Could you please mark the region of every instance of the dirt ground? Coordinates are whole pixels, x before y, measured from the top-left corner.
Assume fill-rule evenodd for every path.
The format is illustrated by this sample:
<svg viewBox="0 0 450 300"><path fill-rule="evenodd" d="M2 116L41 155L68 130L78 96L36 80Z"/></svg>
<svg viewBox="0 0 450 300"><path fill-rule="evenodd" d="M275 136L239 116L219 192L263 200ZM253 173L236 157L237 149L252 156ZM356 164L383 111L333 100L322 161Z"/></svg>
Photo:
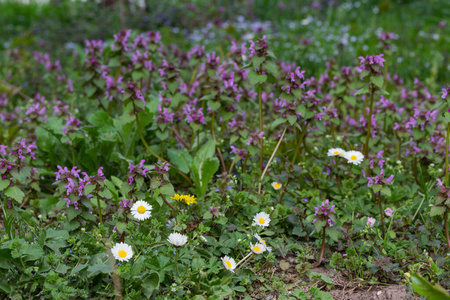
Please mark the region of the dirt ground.
<svg viewBox="0 0 450 300"><path fill-rule="evenodd" d="M323 267L320 267L310 270L314 272L326 275L332 279L333 279L334 288L332 290L328 291L335 300L405 300L414 299L413 293L409 292L406 286L386 286L380 285L362 286L356 281L350 281L337 272L332 270L329 270Z"/></svg>

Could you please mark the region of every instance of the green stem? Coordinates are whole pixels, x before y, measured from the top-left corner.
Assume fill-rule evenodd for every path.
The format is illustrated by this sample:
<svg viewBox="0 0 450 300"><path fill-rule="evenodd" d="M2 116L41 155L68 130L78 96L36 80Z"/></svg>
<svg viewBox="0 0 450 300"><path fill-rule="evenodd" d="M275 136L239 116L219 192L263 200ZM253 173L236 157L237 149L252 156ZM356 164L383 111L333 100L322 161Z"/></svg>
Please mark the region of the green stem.
<svg viewBox="0 0 450 300"><path fill-rule="evenodd" d="M245 264L247 262L250 260L253 253L251 252L246 256L241 260L241 261L236 264L236 266L240 266L227 278L226 279L222 284L225 285Z"/></svg>
<svg viewBox="0 0 450 300"><path fill-rule="evenodd" d="M445 156L445 180L446 186L449 186L449 160L448 158L449 154L448 152L449 146L450 126L450 121L447 125L446 143Z"/></svg>
<svg viewBox="0 0 450 300"><path fill-rule="evenodd" d="M297 142L297 147L296 145L295 152L293 158L291 162L293 164L295 163L299 150L300 146L302 143L305 137L306 132L307 124L304 126L302 126L302 133L300 137Z"/></svg>
<svg viewBox="0 0 450 300"><path fill-rule="evenodd" d="M260 197L261 192L262 182L266 172L272 161L283 139L287 129L287 127L286 125L281 136L266 166L261 176L259 185L258 190L258 194Z"/></svg>
<svg viewBox="0 0 450 300"><path fill-rule="evenodd" d="M97 197L98 211L99 215L100 223L103 224L102 214L101 210L100 199L97 193Z"/></svg>
<svg viewBox="0 0 450 300"><path fill-rule="evenodd" d="M449 145L450 129L450 121L447 125L446 145L445 154L445 178L446 186L450 185L449 184L449 157L448 159L449 153L448 154L449 149ZM447 212L445 213L444 214L444 220L445 234L448 248L450 249L450 239L448 225L448 212Z"/></svg>
<svg viewBox="0 0 450 300"><path fill-rule="evenodd" d="M175 259L176 265L176 271L179 278L180 276L178 268L178 254L179 252L177 248L176 250L176 255Z"/></svg>
<svg viewBox="0 0 450 300"><path fill-rule="evenodd" d="M371 126L372 121L373 105L373 101L375 89L372 83L371 86L370 105L370 109L369 114L367 118L368 120L367 119L368 124L367 131L366 139L365 148L364 154L367 159L368 155L368 151L370 138Z"/></svg>
<svg viewBox="0 0 450 300"><path fill-rule="evenodd" d="M263 86L259 85L259 113L260 129L260 133L263 132L263 117L262 112L263 114L262 107L262 87ZM263 139L260 139L261 148L260 153L260 170L262 173L263 167Z"/></svg>
<svg viewBox="0 0 450 300"><path fill-rule="evenodd" d="M135 111L135 115L138 132L143 143L148 152L152 154L155 157L162 161L166 161L165 160L154 152L148 145L144 138L139 120L138 113L136 112L136 108L134 102L135 101L132 101L134 110Z"/></svg>
<svg viewBox="0 0 450 300"><path fill-rule="evenodd" d="M381 195L378 195L378 202L380 213L382 228L382 236L384 241L385 239L385 234L384 221L384 217L382 208L381 199Z"/></svg>

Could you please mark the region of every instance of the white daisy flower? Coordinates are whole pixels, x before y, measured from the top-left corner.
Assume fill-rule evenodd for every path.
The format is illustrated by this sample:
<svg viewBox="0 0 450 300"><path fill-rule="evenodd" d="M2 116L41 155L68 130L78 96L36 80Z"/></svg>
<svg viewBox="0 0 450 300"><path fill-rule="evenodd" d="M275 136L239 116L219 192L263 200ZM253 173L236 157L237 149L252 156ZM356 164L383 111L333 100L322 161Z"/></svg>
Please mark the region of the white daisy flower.
<svg viewBox="0 0 450 300"><path fill-rule="evenodd" d="M264 252L266 249L266 248L263 243L258 243L254 245L253 244L249 244L251 245L251 251L256 254L260 254Z"/></svg>
<svg viewBox="0 0 450 300"><path fill-rule="evenodd" d="M260 212L255 216L253 220L254 220L254 224L258 225L262 227L268 227L271 220L269 215L268 214L264 212Z"/></svg>
<svg viewBox="0 0 450 300"><path fill-rule="evenodd" d="M350 163L354 163L352 164L358 165L363 161L364 157L364 156L361 152L357 151L347 151L344 156L348 161Z"/></svg>
<svg viewBox="0 0 450 300"><path fill-rule="evenodd" d="M133 255L133 252L131 246L125 243L118 243L114 245L115 246L111 249L112 255L113 253L114 258L120 261L129 261L129 259L131 259Z"/></svg>
<svg viewBox="0 0 450 300"><path fill-rule="evenodd" d="M226 269L227 269L234 273L234 269L236 268L236 263L234 259L227 256L223 256L225 257L221 258Z"/></svg>
<svg viewBox="0 0 450 300"><path fill-rule="evenodd" d="M151 217L151 214L152 206L147 203L147 202L140 200L133 204L133 206L131 208L131 213L133 216L135 218L139 220L143 220L147 219Z"/></svg>
<svg viewBox="0 0 450 300"><path fill-rule="evenodd" d="M257 234L254 235L254 236L258 241L259 243L264 245L266 250L269 252L271 252L273 248L272 247L268 247L265 241Z"/></svg>
<svg viewBox="0 0 450 300"><path fill-rule="evenodd" d="M337 156L344 157L346 152L346 151L340 148L331 148L330 150L329 148L327 155L330 156Z"/></svg>
<svg viewBox="0 0 450 300"><path fill-rule="evenodd" d="M281 189L282 185L281 183L276 182L272 182L272 184L271 184L274 189L277 190Z"/></svg>
<svg viewBox="0 0 450 300"><path fill-rule="evenodd" d="M187 241L187 236L177 233L171 233L168 238L167 241L177 247L185 245Z"/></svg>

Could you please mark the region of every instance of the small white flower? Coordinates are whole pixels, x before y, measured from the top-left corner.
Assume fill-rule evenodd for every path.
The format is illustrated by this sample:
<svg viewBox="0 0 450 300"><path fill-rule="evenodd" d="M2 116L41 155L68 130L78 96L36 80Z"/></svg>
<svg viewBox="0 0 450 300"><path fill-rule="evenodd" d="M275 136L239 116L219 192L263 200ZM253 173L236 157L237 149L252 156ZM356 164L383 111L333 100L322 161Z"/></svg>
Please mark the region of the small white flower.
<svg viewBox="0 0 450 300"><path fill-rule="evenodd" d="M346 152L346 151L340 148L332 148L328 150L327 156L337 156L344 157L344 156Z"/></svg>
<svg viewBox="0 0 450 300"><path fill-rule="evenodd" d="M140 200L133 204L133 206L131 208L131 213L133 216L135 218L139 220L143 220L147 219L151 217L151 214L152 206L147 203L147 202Z"/></svg>
<svg viewBox="0 0 450 300"><path fill-rule="evenodd" d="M253 244L249 244L251 245L251 251L256 254L260 254L262 253L266 250L266 246L265 248L264 244L258 243L254 245Z"/></svg>
<svg viewBox="0 0 450 300"><path fill-rule="evenodd" d="M366 224L370 226L371 227L373 227L376 221L376 219L371 217L368 217L367 222Z"/></svg>
<svg viewBox="0 0 450 300"><path fill-rule="evenodd" d="M183 235L179 233L171 233L168 238L167 241L175 246L183 246L187 241L187 236Z"/></svg>
<svg viewBox="0 0 450 300"><path fill-rule="evenodd" d="M115 258L116 259L120 261L129 261L133 255L133 252L131 246L125 243L117 243L111 250L112 253Z"/></svg>
<svg viewBox="0 0 450 300"><path fill-rule="evenodd" d="M269 252L271 252L273 248L272 247L268 247L265 241L257 234L254 235L254 236L258 241L259 243L264 245L266 250Z"/></svg>
<svg viewBox="0 0 450 300"><path fill-rule="evenodd" d="M350 163L354 163L352 164L358 165L363 161L364 157L364 156L361 152L357 151L347 151L344 156L348 161Z"/></svg>
<svg viewBox="0 0 450 300"><path fill-rule="evenodd" d="M281 189L282 185L281 183L276 182L272 182L272 184L271 184L274 189L277 190Z"/></svg>
<svg viewBox="0 0 450 300"><path fill-rule="evenodd" d="M259 212L254 218L254 223L252 224L257 225L263 227L268 227L271 220L269 215L268 214L264 212Z"/></svg>
<svg viewBox="0 0 450 300"><path fill-rule="evenodd" d="M234 269L236 268L236 263L234 259L230 257L226 256L222 257L224 258L221 258L226 269L227 269L234 273Z"/></svg>

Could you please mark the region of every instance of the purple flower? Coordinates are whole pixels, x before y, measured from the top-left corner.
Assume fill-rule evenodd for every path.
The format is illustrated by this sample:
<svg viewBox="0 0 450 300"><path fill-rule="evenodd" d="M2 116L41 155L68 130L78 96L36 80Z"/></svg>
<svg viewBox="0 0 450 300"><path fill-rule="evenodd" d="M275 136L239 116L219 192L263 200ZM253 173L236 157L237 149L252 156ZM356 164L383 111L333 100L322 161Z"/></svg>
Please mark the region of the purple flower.
<svg viewBox="0 0 450 300"><path fill-rule="evenodd" d="M392 217L394 210L392 208L388 208L384 211L386 215L386 216L391 217Z"/></svg>

